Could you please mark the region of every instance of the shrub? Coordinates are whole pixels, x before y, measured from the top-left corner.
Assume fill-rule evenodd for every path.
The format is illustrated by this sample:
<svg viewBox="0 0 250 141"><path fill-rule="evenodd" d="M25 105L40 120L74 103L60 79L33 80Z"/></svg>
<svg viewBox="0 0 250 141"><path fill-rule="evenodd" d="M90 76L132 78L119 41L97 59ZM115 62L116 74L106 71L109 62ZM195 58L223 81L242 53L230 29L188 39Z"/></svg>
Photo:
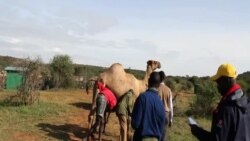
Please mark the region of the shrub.
<svg viewBox="0 0 250 141"><path fill-rule="evenodd" d="M215 107L217 102L219 101L220 95L218 92L217 88L215 83L209 80L199 80L197 79L194 84L194 91L196 95L196 101L195 99L193 106L192 104L191 114L193 114L201 116L210 116L212 112L212 111Z"/></svg>
<svg viewBox="0 0 250 141"><path fill-rule="evenodd" d="M239 80L236 82L240 85L244 92L245 94L248 90L249 88L250 90L249 84L244 80Z"/></svg>
<svg viewBox="0 0 250 141"><path fill-rule="evenodd" d="M165 81L165 83L171 90L171 91L175 93L179 91L178 90L177 84L173 78L169 77L167 77Z"/></svg>
<svg viewBox="0 0 250 141"><path fill-rule="evenodd" d="M23 105L30 105L38 101L40 95L39 90L41 86L42 80L42 63L40 59L39 58L34 61L27 59L22 63L23 73L23 77L22 82L17 92L17 97Z"/></svg>
<svg viewBox="0 0 250 141"><path fill-rule="evenodd" d="M73 78L74 74L74 66L70 56L66 55L55 55L53 59L50 64L50 68L52 77L52 81L54 85L55 88L69 88L74 86L74 82Z"/></svg>

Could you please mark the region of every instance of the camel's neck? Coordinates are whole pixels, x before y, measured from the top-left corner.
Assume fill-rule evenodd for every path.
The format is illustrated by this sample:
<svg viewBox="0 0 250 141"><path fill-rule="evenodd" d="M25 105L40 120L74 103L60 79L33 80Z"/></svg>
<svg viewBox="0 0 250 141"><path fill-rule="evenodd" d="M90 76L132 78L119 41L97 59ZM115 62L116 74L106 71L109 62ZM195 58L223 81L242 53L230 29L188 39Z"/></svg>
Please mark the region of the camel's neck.
<svg viewBox="0 0 250 141"><path fill-rule="evenodd" d="M145 81L147 83L151 73L153 72L152 68L149 66L147 66L147 67L143 81Z"/></svg>
<svg viewBox="0 0 250 141"><path fill-rule="evenodd" d="M143 93L143 91L144 93L147 88L147 84L148 85L146 81L142 80L139 80L139 94Z"/></svg>
<svg viewBox="0 0 250 141"><path fill-rule="evenodd" d="M139 84L140 88L139 89L140 93L144 92L147 88L148 84L148 80L150 76L150 75L153 71L151 67L149 66L147 66L147 69L145 73L144 79L140 80L139 79L140 86Z"/></svg>

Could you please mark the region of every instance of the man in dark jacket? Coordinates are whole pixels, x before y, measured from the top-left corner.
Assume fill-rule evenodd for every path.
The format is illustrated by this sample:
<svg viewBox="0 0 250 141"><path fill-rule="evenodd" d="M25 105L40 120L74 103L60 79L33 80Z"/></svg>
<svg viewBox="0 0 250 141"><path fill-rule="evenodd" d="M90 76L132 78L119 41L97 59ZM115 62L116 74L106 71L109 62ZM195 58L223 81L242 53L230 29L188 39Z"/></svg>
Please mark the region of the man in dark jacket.
<svg viewBox="0 0 250 141"><path fill-rule="evenodd" d="M216 109L213 113L213 116L211 132L211 141L250 141L250 99L243 92L240 86L236 83L236 79L237 75L236 70L234 66L230 64L222 64L218 69L217 74L210 79L216 81L217 85L219 91L222 96L222 98Z"/></svg>
<svg viewBox="0 0 250 141"><path fill-rule="evenodd" d="M135 103L132 114L132 126L135 130L134 136L133 139L135 141L161 141L162 139L163 130L165 125L165 111L164 106L159 96L158 95L157 89L159 86L161 82L160 75L158 72L154 72L150 75L149 82L149 89L138 97Z"/></svg>
<svg viewBox="0 0 250 141"><path fill-rule="evenodd" d="M236 83L236 79L237 75L236 70L234 66L230 64L222 64L218 69L217 74L210 78L217 83L217 87L222 97L217 107L213 112L213 116L212 123L211 132L208 132L201 128L196 125L191 125L192 133L201 141L250 141L250 100L248 96L244 94L240 86Z"/></svg>

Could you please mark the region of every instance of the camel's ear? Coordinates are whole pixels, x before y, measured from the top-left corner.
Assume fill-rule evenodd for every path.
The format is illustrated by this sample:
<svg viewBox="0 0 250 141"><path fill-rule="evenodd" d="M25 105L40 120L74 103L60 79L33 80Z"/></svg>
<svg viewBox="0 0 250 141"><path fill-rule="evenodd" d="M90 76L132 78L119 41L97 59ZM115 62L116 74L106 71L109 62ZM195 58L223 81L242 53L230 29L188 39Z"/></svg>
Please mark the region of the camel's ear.
<svg viewBox="0 0 250 141"><path fill-rule="evenodd" d="M158 69L162 68L161 67L161 63L157 61L156 62L158 65Z"/></svg>
<svg viewBox="0 0 250 141"><path fill-rule="evenodd" d="M147 65L152 65L153 63L152 59L151 61L150 59L148 62L147 60Z"/></svg>

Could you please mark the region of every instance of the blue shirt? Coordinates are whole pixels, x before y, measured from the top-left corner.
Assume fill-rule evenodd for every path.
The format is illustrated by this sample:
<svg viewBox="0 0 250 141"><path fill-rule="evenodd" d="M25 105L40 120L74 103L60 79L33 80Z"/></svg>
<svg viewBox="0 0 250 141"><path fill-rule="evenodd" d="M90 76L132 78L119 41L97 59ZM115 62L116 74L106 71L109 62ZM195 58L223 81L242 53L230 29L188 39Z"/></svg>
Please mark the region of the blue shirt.
<svg viewBox="0 0 250 141"><path fill-rule="evenodd" d="M162 140L163 128L164 130L165 122L165 111L164 106L159 96L157 91L151 88L152 89L149 89L138 97L135 103L132 114L132 126L135 130L133 141L140 141L145 137L154 137L158 138L159 141Z"/></svg>

